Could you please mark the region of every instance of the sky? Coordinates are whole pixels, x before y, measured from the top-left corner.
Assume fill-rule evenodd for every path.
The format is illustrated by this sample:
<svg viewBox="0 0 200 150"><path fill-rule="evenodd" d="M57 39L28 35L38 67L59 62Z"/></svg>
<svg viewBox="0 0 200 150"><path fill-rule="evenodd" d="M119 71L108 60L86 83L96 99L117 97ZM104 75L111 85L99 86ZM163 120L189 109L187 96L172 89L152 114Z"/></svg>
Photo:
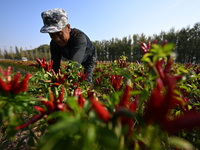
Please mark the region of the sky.
<svg viewBox="0 0 200 150"><path fill-rule="evenodd" d="M41 13L46 10L56 8L63 8L68 13L68 21L72 28L78 28L87 34L92 41L110 40L113 38L120 38L118 39L136 34L144 34L147 36L151 36L154 34L160 34L161 31L167 32L173 28L177 31L187 27L193 27L195 23L200 23L200 8L199 10L200 0L127 0L39 0L1 0L0 11L0 50L8 49L7 50L14 48L15 46L20 47L23 49L32 49L44 44L49 44L50 38L47 33L40 33L40 29L44 25L41 17Z"/></svg>

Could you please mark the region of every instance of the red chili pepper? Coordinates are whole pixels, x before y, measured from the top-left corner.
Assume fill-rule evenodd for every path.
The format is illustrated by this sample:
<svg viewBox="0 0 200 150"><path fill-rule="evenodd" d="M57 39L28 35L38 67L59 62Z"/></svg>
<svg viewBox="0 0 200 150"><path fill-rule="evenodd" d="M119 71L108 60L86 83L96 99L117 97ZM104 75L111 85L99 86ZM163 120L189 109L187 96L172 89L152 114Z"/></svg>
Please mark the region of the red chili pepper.
<svg viewBox="0 0 200 150"><path fill-rule="evenodd" d="M48 110L48 112L51 112L55 110L55 106L54 106L53 102L41 100L42 104L46 106Z"/></svg>
<svg viewBox="0 0 200 150"><path fill-rule="evenodd" d="M133 118L122 116L121 118L121 122L123 126L127 125L129 130L127 136L131 135L133 132L133 126L135 121L134 118Z"/></svg>
<svg viewBox="0 0 200 150"><path fill-rule="evenodd" d="M162 78L160 79L164 79L165 77L162 66L164 60L158 60L156 63L156 68L158 72L160 77Z"/></svg>
<svg viewBox="0 0 200 150"><path fill-rule="evenodd" d="M66 110L65 109L65 106L67 106L63 103L59 103L58 105L57 103L57 108L62 111Z"/></svg>
<svg viewBox="0 0 200 150"><path fill-rule="evenodd" d="M136 110L138 106L139 100L136 99L135 101L131 102L129 106L129 110L132 112L136 112Z"/></svg>
<svg viewBox="0 0 200 150"><path fill-rule="evenodd" d="M74 92L74 96L78 96L78 103L81 108L83 107L85 100L86 99L82 96L82 92L80 88L76 88Z"/></svg>
<svg viewBox="0 0 200 150"><path fill-rule="evenodd" d="M8 77L6 76L10 75L11 71L11 66L8 66L7 71L6 69L5 76Z"/></svg>
<svg viewBox="0 0 200 150"><path fill-rule="evenodd" d="M53 64L53 60L52 59L49 63L48 70L49 72L52 68Z"/></svg>
<svg viewBox="0 0 200 150"><path fill-rule="evenodd" d="M100 77L96 78L95 80L98 86L99 84L100 86L102 79L101 77Z"/></svg>
<svg viewBox="0 0 200 150"><path fill-rule="evenodd" d="M110 119L110 114L107 109L105 109L104 105L101 104L94 95L94 93L90 93L89 96L90 94L89 98L91 103L92 103L92 107L96 112L99 117L105 122L108 122Z"/></svg>
<svg viewBox="0 0 200 150"><path fill-rule="evenodd" d="M58 97L58 100L61 102L59 103L63 102L64 98L64 94L65 90L63 85L60 92L60 93Z"/></svg>
<svg viewBox="0 0 200 150"><path fill-rule="evenodd" d="M25 92L27 90L28 86L28 82L29 78L33 75L29 74L26 74L26 75L23 80L19 83L17 89L13 90L15 89L12 90L16 92L14 93L17 94L21 92Z"/></svg>
<svg viewBox="0 0 200 150"><path fill-rule="evenodd" d="M30 125L31 124L32 124L37 121L41 119L44 115L42 114L34 116L24 124L16 127L15 130L18 130L26 127Z"/></svg>
<svg viewBox="0 0 200 150"><path fill-rule="evenodd" d="M173 60L171 56L169 56L167 60L167 63L164 69L164 72L165 76L169 76L172 68L173 62Z"/></svg>
<svg viewBox="0 0 200 150"><path fill-rule="evenodd" d="M16 73L13 79L10 83L11 83L11 86L12 90L15 90L19 87L18 86L20 78L20 73L18 73L20 72ZM14 92L15 91L13 91L13 92Z"/></svg>
<svg viewBox="0 0 200 150"><path fill-rule="evenodd" d="M78 103L81 108L84 106L85 100L85 98L81 95L83 94L79 95L78 99Z"/></svg>
<svg viewBox="0 0 200 150"><path fill-rule="evenodd" d="M10 86L11 88L10 84L7 84L6 81L5 83L1 77L0 80L0 89L4 91L5 92L9 92L10 90Z"/></svg>
<svg viewBox="0 0 200 150"><path fill-rule="evenodd" d="M164 81L160 79L157 79L156 82L157 82L156 86L153 90L149 100L147 101L146 106L144 110L144 116L145 120L149 123L157 123L161 125L168 119L168 113L170 110L178 105L181 106L185 103L184 100L179 97L178 96L175 91L177 88L177 80L181 77L177 76L172 76L164 79ZM163 90L167 91L164 94ZM163 82L165 83L162 83Z"/></svg>
<svg viewBox="0 0 200 150"><path fill-rule="evenodd" d="M35 58L39 65L39 66L43 67L43 63L42 62L39 58Z"/></svg>
<svg viewBox="0 0 200 150"><path fill-rule="evenodd" d="M189 112L187 112L183 114L183 115L172 120L168 120L168 121L164 123L162 127L168 132L172 134L176 133L184 129L187 130L197 127L199 127L200 125L200 114L199 112L191 111Z"/></svg>
<svg viewBox="0 0 200 150"><path fill-rule="evenodd" d="M143 42L141 42L141 48L144 54L148 52L149 50L147 45Z"/></svg>
<svg viewBox="0 0 200 150"><path fill-rule="evenodd" d="M92 105L92 106L95 110L98 115L104 122L108 122L110 119L110 114L109 113L105 108L99 101L93 100L91 101Z"/></svg>
<svg viewBox="0 0 200 150"><path fill-rule="evenodd" d="M151 48L151 42L149 40L147 46L148 52Z"/></svg>
<svg viewBox="0 0 200 150"><path fill-rule="evenodd" d="M44 108L43 108L39 106L34 106L34 109L42 113L46 113L45 112Z"/></svg>
<svg viewBox="0 0 200 150"><path fill-rule="evenodd" d="M128 105L130 101L131 93L130 95L131 89L130 85L131 83L130 82L132 81L128 81L125 88L124 92L120 100L119 105L120 106L124 107L128 107Z"/></svg>
<svg viewBox="0 0 200 150"><path fill-rule="evenodd" d="M163 109L162 106L164 99L162 92L163 89L160 89L160 87L158 87L158 83L155 88L153 90L151 94L150 98L147 102L144 110L144 120L148 123L153 123L157 122L156 123L161 121L162 118L163 120L165 116L166 115L162 113L164 108L166 111L165 106Z"/></svg>
<svg viewBox="0 0 200 150"><path fill-rule="evenodd" d="M159 90L157 91L162 91L164 88L164 84L161 78L157 78L156 81L157 86L155 87Z"/></svg>
<svg viewBox="0 0 200 150"><path fill-rule="evenodd" d="M158 42L158 40L154 40L153 43L153 44L157 44Z"/></svg>
<svg viewBox="0 0 200 150"><path fill-rule="evenodd" d="M74 91L74 96L80 96L78 95L82 94L82 92L80 88L76 88Z"/></svg>
<svg viewBox="0 0 200 150"><path fill-rule="evenodd" d="M120 85L122 81L123 77L118 75L112 75L111 78L111 83L113 87L115 90L115 92L116 90L117 92L120 87Z"/></svg>

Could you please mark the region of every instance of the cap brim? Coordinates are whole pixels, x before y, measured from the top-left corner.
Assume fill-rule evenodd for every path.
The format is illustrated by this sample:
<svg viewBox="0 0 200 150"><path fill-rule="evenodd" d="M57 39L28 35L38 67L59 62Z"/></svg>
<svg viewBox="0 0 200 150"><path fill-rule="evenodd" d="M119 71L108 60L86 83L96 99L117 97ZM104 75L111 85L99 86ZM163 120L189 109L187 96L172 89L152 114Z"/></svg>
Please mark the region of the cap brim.
<svg viewBox="0 0 200 150"><path fill-rule="evenodd" d="M60 31L64 28L63 27L51 26L43 26L40 31L42 33L55 33Z"/></svg>

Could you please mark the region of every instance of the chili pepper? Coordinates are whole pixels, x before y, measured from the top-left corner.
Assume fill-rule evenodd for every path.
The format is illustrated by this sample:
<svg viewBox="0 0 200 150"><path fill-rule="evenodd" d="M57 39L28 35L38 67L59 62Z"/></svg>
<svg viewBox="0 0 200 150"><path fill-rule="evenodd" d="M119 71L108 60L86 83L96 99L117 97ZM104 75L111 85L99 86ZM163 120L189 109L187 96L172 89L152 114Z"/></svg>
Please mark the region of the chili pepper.
<svg viewBox="0 0 200 150"><path fill-rule="evenodd" d="M74 96L79 96L82 92L80 88L76 88L74 91Z"/></svg>
<svg viewBox="0 0 200 150"><path fill-rule="evenodd" d="M148 46L143 42L141 42L141 48L144 54L148 52L149 50Z"/></svg>
<svg viewBox="0 0 200 150"><path fill-rule="evenodd" d="M92 91L89 95L89 99L92 105L92 107L96 112L99 117L105 122L108 122L110 119L110 114L106 108L105 109L104 105L101 105L103 104L99 102L96 97L95 97L93 92Z"/></svg>
<svg viewBox="0 0 200 150"><path fill-rule="evenodd" d="M113 87L115 90L115 91L119 91L118 90L120 87L121 82L123 78L124 77L117 75L112 75L111 78L111 83Z"/></svg>
<svg viewBox="0 0 200 150"><path fill-rule="evenodd" d="M55 110L55 107L53 103L53 102L41 100L42 104L46 106L48 110L48 112L53 112L51 111Z"/></svg>
<svg viewBox="0 0 200 150"><path fill-rule="evenodd" d="M153 44L157 44L158 42L158 40L154 40L153 43Z"/></svg>
<svg viewBox="0 0 200 150"><path fill-rule="evenodd" d="M166 123L162 125L162 128L168 132L172 134L176 133L184 129L187 130L189 130L193 128L198 127L200 126L200 113L198 112L192 111L190 111L185 113L179 117L175 118L176 119L166 121Z"/></svg>
<svg viewBox="0 0 200 150"><path fill-rule="evenodd" d="M132 112L136 112L136 110L138 106L139 100L136 99L135 101L131 102L129 106L129 110Z"/></svg>
<svg viewBox="0 0 200 150"><path fill-rule="evenodd" d="M58 97L58 99L60 103L63 102L64 98L64 93L65 91L64 86L62 86L61 91Z"/></svg>
<svg viewBox="0 0 200 150"><path fill-rule="evenodd" d="M102 79L101 77L100 77L96 78L95 80L98 86L99 84L100 86Z"/></svg>
<svg viewBox="0 0 200 150"><path fill-rule="evenodd" d="M130 83L131 85L131 81L129 80L128 80L126 85L125 88L124 92L120 100L119 105L120 106L124 107L128 107L128 105L130 101L131 93L130 95L131 88Z"/></svg>
<svg viewBox="0 0 200 150"><path fill-rule="evenodd" d="M24 124L20 126L18 126L14 129L17 130L27 127L31 124L32 124L41 119L44 115L42 114L34 116Z"/></svg>
<svg viewBox="0 0 200 150"><path fill-rule="evenodd" d="M10 75L12 67L10 66L8 66L5 72L4 70L0 68L0 72L5 78L9 75Z"/></svg>
<svg viewBox="0 0 200 150"><path fill-rule="evenodd" d="M92 105L92 106L95 110L98 115L104 122L108 122L110 118L110 114L109 113L105 108L99 101L93 100L91 101Z"/></svg>
<svg viewBox="0 0 200 150"><path fill-rule="evenodd" d="M16 73L13 79L10 83L11 85L11 89L9 90L13 93L18 94L20 91L19 83L20 77L20 73L18 73L20 72Z"/></svg>
<svg viewBox="0 0 200 150"><path fill-rule="evenodd" d="M26 127L31 124L39 120L45 116L51 114L52 112L60 110L63 111L64 111L66 107L67 109L67 105L64 104L66 103L62 103L64 96L63 98L64 90L64 85L61 90L60 95L59 94L58 99L54 100L56 98L54 97L52 101L52 97L51 99L50 97L51 101L49 101L41 100L41 102L46 108L46 110L43 108L39 106L34 106L35 110L39 111L42 114L34 116L30 119L24 124L15 128L16 130ZM50 123L52 123L52 121L55 122L55 119L50 119L52 120L47 122ZM49 97L55 96L53 94ZM41 96L40 98L42 98Z"/></svg>
<svg viewBox="0 0 200 150"><path fill-rule="evenodd" d="M49 85L53 87L61 85L58 83L53 83L53 85Z"/></svg>
<svg viewBox="0 0 200 150"><path fill-rule="evenodd" d="M157 83L151 94L150 99L147 101L146 106L144 110L144 116L145 120L149 123L157 123L161 125L162 124L166 121L168 117L167 115L170 110L171 109L178 105L181 106L185 103L183 99L179 97L178 96L175 91L177 88L177 80L181 77L177 76L172 76L164 79L164 81L160 79L157 79L156 82ZM166 89L166 93L162 92ZM163 82L165 83L162 83Z"/></svg>
<svg viewBox="0 0 200 150"><path fill-rule="evenodd" d="M6 76L10 75L11 71L11 66L8 66L7 71L6 69L5 76Z"/></svg>
<svg viewBox="0 0 200 150"><path fill-rule="evenodd" d="M42 113L46 113L45 112L44 108L43 108L39 106L34 106L34 109Z"/></svg>
<svg viewBox="0 0 200 150"><path fill-rule="evenodd" d="M44 68L45 71L50 71L52 68L53 62L52 59L49 63L49 65L47 62L45 58L44 57L41 61L39 58L35 58L38 63L40 67Z"/></svg>
<svg viewBox="0 0 200 150"><path fill-rule="evenodd" d="M50 64L45 65L47 66L47 70L45 71L50 71L52 68L53 64L53 60L52 60L48 63Z"/></svg>
<svg viewBox="0 0 200 150"><path fill-rule="evenodd" d="M19 72L15 74L13 80L10 82L12 86L12 89L17 89L18 87L19 82L20 78L20 73Z"/></svg>
<svg viewBox="0 0 200 150"><path fill-rule="evenodd" d="M81 108L83 107L85 100L86 99L82 96L82 92L80 88L76 88L74 92L74 96L78 96L78 103Z"/></svg>
<svg viewBox="0 0 200 150"><path fill-rule="evenodd" d="M0 80L0 89L5 92L10 92L16 94L20 94L18 93L23 92L27 90L28 84L28 82L29 78L33 75L29 74L26 74L26 75L23 80L19 83L20 78L20 74L19 72L15 74L13 78L10 75L9 77L10 71L11 66L10 68L9 66L6 72L8 72L4 74L8 76L5 76L6 80L5 82L1 77Z"/></svg>
<svg viewBox="0 0 200 150"><path fill-rule="evenodd" d="M83 94L79 95L78 99L78 103L81 108L84 106L85 100L85 98L81 95Z"/></svg>
<svg viewBox="0 0 200 150"><path fill-rule="evenodd" d="M156 68L161 79L164 79L165 77L162 66L163 62L163 60L158 60L156 63Z"/></svg>
<svg viewBox="0 0 200 150"><path fill-rule="evenodd" d="M164 88L164 84L161 78L157 78L156 81L157 86L155 87L159 90L157 91L162 91Z"/></svg>
<svg viewBox="0 0 200 150"><path fill-rule="evenodd" d="M164 100L164 99L163 95L161 91L163 90L163 88L161 89L158 85L158 83L155 88L153 90L151 94L150 98L147 102L145 106L144 113L144 120L148 123L153 123L161 121L160 118L161 120L164 116L165 117L163 113L161 114L160 110L163 111L161 107Z"/></svg>
<svg viewBox="0 0 200 150"><path fill-rule="evenodd" d="M77 75L84 81L86 81L86 76L87 78L88 73L85 74L81 72L77 72L79 73ZM80 80L79 81L80 83Z"/></svg>
<svg viewBox="0 0 200 150"><path fill-rule="evenodd" d="M26 74L26 75L22 81L18 84L18 89L14 89L16 90L15 93L25 92L27 90L28 86L28 81L32 75L30 74Z"/></svg>
<svg viewBox="0 0 200 150"><path fill-rule="evenodd" d="M172 68L173 60L171 56L169 56L167 60L167 63L164 69L164 72L165 76L169 76Z"/></svg>
<svg viewBox="0 0 200 150"><path fill-rule="evenodd" d="M151 48L151 42L149 40L147 46L148 52Z"/></svg>
<svg viewBox="0 0 200 150"><path fill-rule="evenodd" d="M35 58L39 65L39 66L43 67L43 63L42 62L39 58Z"/></svg>
<svg viewBox="0 0 200 150"><path fill-rule="evenodd" d="M10 84L8 84L1 79L3 78L0 78L0 89L5 92L9 92L10 90Z"/></svg>
<svg viewBox="0 0 200 150"><path fill-rule="evenodd" d="M65 104L63 103L58 103L57 106L58 109L62 111L66 110L65 109Z"/></svg>

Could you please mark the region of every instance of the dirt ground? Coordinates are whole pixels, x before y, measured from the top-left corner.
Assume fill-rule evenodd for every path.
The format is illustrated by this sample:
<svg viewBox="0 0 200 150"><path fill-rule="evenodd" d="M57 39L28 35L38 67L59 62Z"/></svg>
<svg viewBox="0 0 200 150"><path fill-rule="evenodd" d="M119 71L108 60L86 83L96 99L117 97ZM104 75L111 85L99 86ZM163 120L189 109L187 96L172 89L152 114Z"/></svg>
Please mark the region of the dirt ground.
<svg viewBox="0 0 200 150"><path fill-rule="evenodd" d="M36 150L35 147L31 147L30 145L34 145L33 144L35 141L34 136L31 135L34 135L30 132L36 132L34 133L38 138L40 137L40 133L39 132L38 133L36 128L31 131L30 130L22 131L18 131L15 135L13 139L14 140L9 139L6 134L5 135L4 129L2 126L0 130L1 131L0 134L0 150Z"/></svg>

